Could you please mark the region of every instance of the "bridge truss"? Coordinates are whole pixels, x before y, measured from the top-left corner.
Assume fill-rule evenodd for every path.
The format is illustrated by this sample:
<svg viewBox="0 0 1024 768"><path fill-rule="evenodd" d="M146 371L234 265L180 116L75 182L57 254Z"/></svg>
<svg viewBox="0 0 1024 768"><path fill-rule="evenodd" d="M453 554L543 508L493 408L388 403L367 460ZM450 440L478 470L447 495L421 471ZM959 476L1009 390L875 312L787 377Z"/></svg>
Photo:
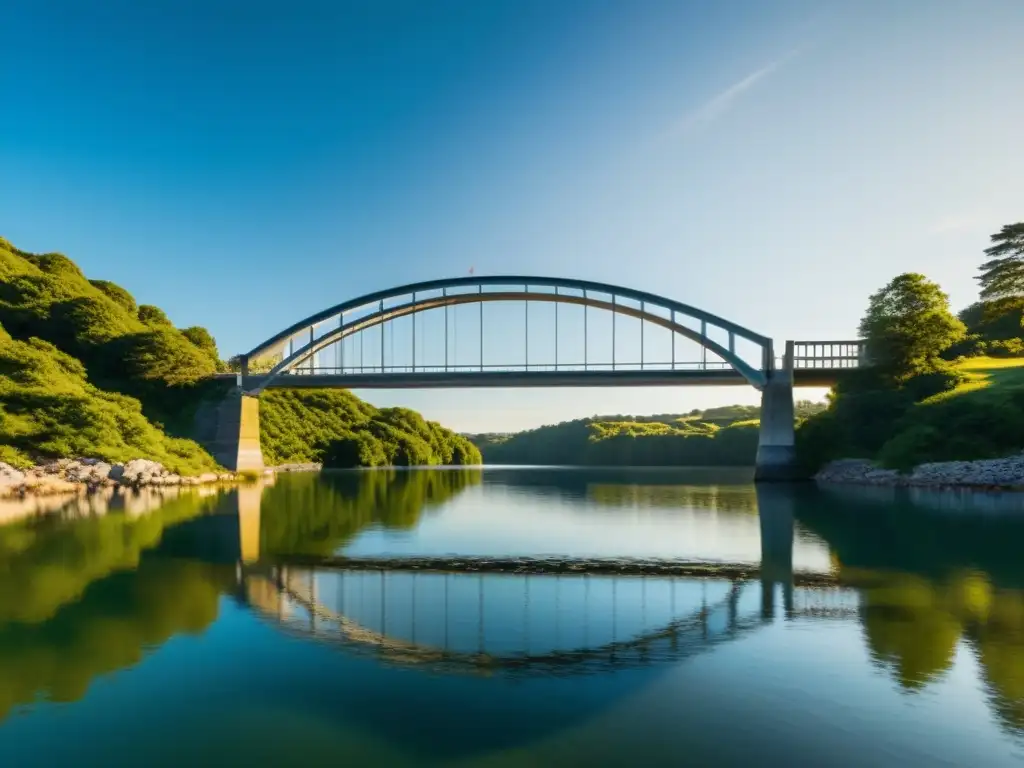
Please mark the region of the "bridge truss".
<svg viewBox="0 0 1024 768"><path fill-rule="evenodd" d="M591 281L522 276L488 276L447 279L406 285L355 298L309 316L258 345L245 356L247 366L268 357L276 361L269 373L252 380L257 391L270 386L462 386L665 385L684 379L763 386L777 362L770 338L708 312L658 295Z"/></svg>

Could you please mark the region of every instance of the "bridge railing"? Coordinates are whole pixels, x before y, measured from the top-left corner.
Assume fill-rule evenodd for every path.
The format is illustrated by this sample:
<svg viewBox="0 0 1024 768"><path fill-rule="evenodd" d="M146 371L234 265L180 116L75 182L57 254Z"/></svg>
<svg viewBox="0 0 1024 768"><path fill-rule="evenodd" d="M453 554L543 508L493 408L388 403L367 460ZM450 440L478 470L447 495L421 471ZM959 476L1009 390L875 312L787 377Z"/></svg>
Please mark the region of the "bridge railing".
<svg viewBox="0 0 1024 768"><path fill-rule="evenodd" d="M792 341L792 364L794 370L821 369L828 370L858 368L868 365L866 342L862 340L840 340L836 341ZM782 365L782 361L777 361L777 365Z"/></svg>

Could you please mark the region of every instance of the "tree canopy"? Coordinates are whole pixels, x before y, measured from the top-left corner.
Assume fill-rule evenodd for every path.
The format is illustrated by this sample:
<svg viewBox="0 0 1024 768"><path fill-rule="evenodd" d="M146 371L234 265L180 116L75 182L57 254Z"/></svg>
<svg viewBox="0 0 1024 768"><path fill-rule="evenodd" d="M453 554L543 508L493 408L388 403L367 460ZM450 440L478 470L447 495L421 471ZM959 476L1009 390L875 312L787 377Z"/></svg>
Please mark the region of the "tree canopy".
<svg viewBox="0 0 1024 768"><path fill-rule="evenodd" d="M485 464L514 464L629 466L750 466L754 463L758 439L760 407L735 405L692 411L686 414L661 414L654 416L605 416L569 421L508 435L483 434L472 436L472 440L481 451ZM799 400L795 405L796 418L800 420L825 408L825 404Z"/></svg>
<svg viewBox="0 0 1024 768"><path fill-rule="evenodd" d="M1013 224L1005 225L999 232L991 235L992 245L984 251L988 259L981 265L978 280L981 285L980 297L985 301L1024 295L1024 221Z"/></svg>
<svg viewBox="0 0 1024 768"><path fill-rule="evenodd" d="M966 330L963 322L950 312L948 297L937 284L918 273L904 273L893 279L883 288L870 297L868 310L860 324L859 331L867 343L869 357L879 370L897 380L942 368L940 354L964 337Z"/></svg>

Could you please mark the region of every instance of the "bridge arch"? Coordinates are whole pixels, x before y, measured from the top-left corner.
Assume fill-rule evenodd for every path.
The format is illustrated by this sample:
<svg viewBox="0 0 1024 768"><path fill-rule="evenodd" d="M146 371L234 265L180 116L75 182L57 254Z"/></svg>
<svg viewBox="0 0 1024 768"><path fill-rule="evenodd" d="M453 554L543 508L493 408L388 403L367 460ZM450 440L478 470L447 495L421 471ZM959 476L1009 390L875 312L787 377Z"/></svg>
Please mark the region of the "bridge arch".
<svg viewBox="0 0 1024 768"><path fill-rule="evenodd" d="M543 302L575 305L603 310L654 324L692 341L718 356L756 388L764 389L774 363L771 339L721 317L692 306L659 295L604 283L571 279L515 275L452 278L408 284L354 298L310 315L259 344L243 356L243 378L247 372L248 361L280 351L281 359L250 393L258 394L281 376L298 369L322 350L348 337L390 321L435 309L490 302ZM735 352L737 338L752 343L760 349L760 367L751 364ZM315 336L315 327L336 317L339 325L319 337ZM283 351L291 340L307 333L304 343L289 353ZM345 314L375 305L375 309L346 323ZM727 335L725 344L710 338L709 331L717 330ZM524 286L522 290L483 290L490 287ZM680 322L680 318L699 322L699 330ZM385 307L385 302L409 296L407 301ZM530 287L554 288L554 293L530 291Z"/></svg>

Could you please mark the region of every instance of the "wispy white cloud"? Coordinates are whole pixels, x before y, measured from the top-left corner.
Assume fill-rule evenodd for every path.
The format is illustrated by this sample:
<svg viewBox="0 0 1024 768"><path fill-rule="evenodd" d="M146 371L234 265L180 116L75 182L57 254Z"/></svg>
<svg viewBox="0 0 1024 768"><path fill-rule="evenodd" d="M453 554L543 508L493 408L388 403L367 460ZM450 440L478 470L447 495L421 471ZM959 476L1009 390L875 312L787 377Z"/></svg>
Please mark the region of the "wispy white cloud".
<svg viewBox="0 0 1024 768"><path fill-rule="evenodd" d="M723 115L741 96L781 67L784 63L798 54L799 49L794 49L786 54L766 64L730 86L696 108L683 115L676 125L677 132L685 132L709 124Z"/></svg>

